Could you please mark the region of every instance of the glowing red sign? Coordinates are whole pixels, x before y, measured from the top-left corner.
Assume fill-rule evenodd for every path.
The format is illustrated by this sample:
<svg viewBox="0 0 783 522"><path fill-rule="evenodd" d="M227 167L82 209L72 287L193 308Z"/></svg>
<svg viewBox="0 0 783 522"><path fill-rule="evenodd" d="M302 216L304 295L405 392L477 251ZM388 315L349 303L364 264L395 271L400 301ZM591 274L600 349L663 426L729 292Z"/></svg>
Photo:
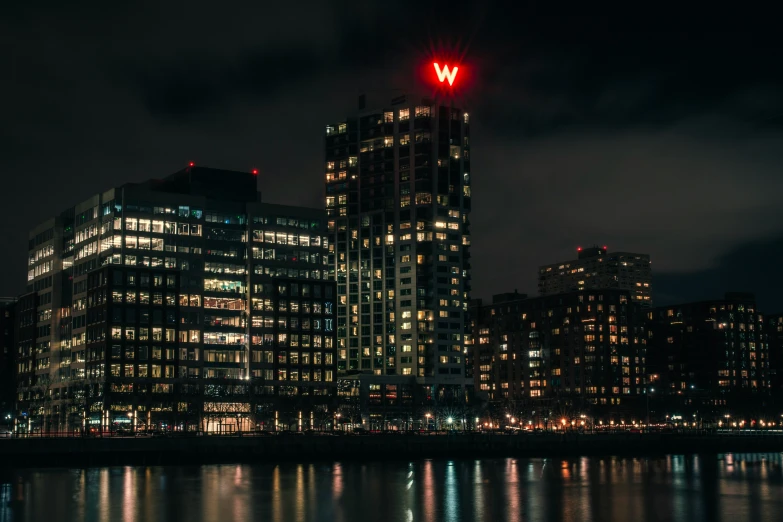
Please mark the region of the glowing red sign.
<svg viewBox="0 0 783 522"><path fill-rule="evenodd" d="M447 80L450 86L452 85L456 77L459 67L455 66L450 70L448 65L444 65L442 69L439 64L436 62L433 64L439 81L442 83Z"/></svg>

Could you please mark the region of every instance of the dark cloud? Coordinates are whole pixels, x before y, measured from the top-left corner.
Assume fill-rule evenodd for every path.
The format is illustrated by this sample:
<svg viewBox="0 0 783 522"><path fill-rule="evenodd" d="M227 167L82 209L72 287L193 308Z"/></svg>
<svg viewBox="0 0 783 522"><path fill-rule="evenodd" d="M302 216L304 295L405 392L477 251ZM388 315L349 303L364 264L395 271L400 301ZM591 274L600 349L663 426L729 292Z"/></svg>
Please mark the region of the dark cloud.
<svg viewBox="0 0 783 522"><path fill-rule="evenodd" d="M595 42L571 47L562 45L527 56L510 67L497 71L493 78L496 94L486 102L487 123L495 128L522 136L537 136L544 132L560 132L567 126L588 125L611 129L638 125L667 126L684 119L705 114L723 114L740 121L762 124L783 113L783 69L769 66L769 55L759 52L754 40L739 42L714 38L694 41L681 37L655 33L628 38L619 49L616 42Z"/></svg>
<svg viewBox="0 0 783 522"><path fill-rule="evenodd" d="M0 219L6 223L0 292L13 294L23 289L27 225L109 186L166 175L190 161L225 168L260 168L259 184L266 200L292 204L321 205L324 125L350 113L360 92L380 101L399 90L417 91L416 65L433 56L460 55L468 85L458 97L472 112L474 294L484 296L512 289L534 293L537 265L571 257L575 246L599 242L613 249L649 252L653 258L658 300L720 296L727 289L755 290L772 310L780 292L765 292L765 281L780 280L775 267L764 261L749 279L729 277L734 266L741 275L740 246L762 245L783 234L783 210L776 195L782 191L783 71L778 65L783 46L775 17L743 4L724 14L715 6L680 5L517 2L300 2L293 4L258 2L207 3L193 0L186 6L162 2L106 3L13 3L0 20L0 42L8 52L5 81L0 83L0 170L3 174Z"/></svg>
<svg viewBox="0 0 783 522"><path fill-rule="evenodd" d="M298 83L321 73L321 63L315 53L308 49L279 49L281 50L244 51L238 56L212 60L199 56L180 57L161 63L145 61L133 64L115 64L114 72L117 82L131 84L146 108L153 117L180 121L227 104L241 104L270 97Z"/></svg>
<svg viewBox="0 0 783 522"><path fill-rule="evenodd" d="M703 270L674 273L657 273L655 277L655 304L664 305L708 299L722 298L723 291L755 292L760 311L771 313L780 313L783 309L783 303L779 296L783 294L783 277L777 276L769 277L780 270L780 261L783 257L783 236L771 239L740 244L717 258L712 266Z"/></svg>

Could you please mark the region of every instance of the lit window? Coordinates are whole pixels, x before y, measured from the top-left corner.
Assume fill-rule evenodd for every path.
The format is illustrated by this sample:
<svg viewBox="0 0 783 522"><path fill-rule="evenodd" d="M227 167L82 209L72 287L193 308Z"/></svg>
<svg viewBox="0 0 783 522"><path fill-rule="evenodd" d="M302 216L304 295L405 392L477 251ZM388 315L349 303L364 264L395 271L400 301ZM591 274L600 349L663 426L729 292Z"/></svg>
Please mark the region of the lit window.
<svg viewBox="0 0 783 522"><path fill-rule="evenodd" d="M419 106L415 108L415 117L430 117L430 107Z"/></svg>

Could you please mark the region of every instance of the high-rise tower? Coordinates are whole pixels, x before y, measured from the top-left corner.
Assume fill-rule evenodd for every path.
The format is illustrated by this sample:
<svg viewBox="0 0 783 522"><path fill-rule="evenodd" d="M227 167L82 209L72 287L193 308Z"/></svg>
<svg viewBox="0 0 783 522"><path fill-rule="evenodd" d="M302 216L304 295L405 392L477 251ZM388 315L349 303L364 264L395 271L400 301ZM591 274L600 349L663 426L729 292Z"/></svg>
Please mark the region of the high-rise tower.
<svg viewBox="0 0 783 522"><path fill-rule="evenodd" d="M344 120L326 127L325 154L326 200L330 271L338 285L338 371L367 371L377 375L409 375L441 396L465 388L465 316L470 290L470 118L464 110L427 99L414 102L405 96L394 99L388 107L372 110L362 109Z"/></svg>

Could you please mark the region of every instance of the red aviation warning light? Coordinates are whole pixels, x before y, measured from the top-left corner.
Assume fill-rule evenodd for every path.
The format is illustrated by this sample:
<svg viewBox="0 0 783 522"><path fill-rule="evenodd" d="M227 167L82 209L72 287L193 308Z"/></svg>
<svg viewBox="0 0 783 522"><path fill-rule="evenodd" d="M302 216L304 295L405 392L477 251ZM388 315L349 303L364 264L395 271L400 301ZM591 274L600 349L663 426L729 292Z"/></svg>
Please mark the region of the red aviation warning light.
<svg viewBox="0 0 783 522"><path fill-rule="evenodd" d="M450 86L453 86L454 81L456 77L458 70L458 66L453 66L450 70L448 65L445 63L442 69L439 64L440 63L434 62L433 65L438 79L440 83L442 83L447 80Z"/></svg>
<svg viewBox="0 0 783 522"><path fill-rule="evenodd" d="M254 175L258 175L258 169L252 169L252 174Z"/></svg>

